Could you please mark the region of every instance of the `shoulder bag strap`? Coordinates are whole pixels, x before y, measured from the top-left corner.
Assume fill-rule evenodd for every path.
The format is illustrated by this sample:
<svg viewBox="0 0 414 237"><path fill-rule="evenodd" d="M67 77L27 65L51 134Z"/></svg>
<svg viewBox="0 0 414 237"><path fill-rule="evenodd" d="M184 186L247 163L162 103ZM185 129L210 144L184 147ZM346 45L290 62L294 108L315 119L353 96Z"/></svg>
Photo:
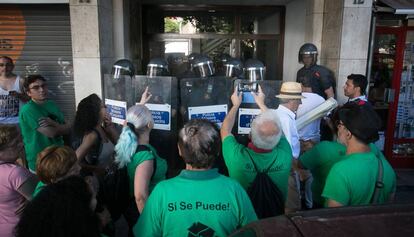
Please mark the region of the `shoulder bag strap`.
<svg viewBox="0 0 414 237"><path fill-rule="evenodd" d="M278 156L276 156L272 163L268 166L269 167L262 172L264 173L268 173L268 172L275 162L277 157ZM252 162L257 173L259 172L257 167L251 156L249 152L247 150L247 154L248 154L251 161Z"/></svg>
<svg viewBox="0 0 414 237"><path fill-rule="evenodd" d="M371 204L375 204L378 203L379 195L381 190L384 186L383 179L383 166L382 161L380 157L377 157L378 161L378 172L377 179L375 183L375 187L374 192L371 199Z"/></svg>

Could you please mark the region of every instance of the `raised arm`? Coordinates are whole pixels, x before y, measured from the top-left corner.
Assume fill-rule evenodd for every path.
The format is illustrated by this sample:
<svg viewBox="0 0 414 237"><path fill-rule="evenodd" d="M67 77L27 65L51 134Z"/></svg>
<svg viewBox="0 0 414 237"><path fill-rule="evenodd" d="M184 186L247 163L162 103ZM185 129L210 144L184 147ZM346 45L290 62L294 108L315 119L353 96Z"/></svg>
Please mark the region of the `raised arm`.
<svg viewBox="0 0 414 237"><path fill-rule="evenodd" d="M242 97L241 93L238 93L237 88L236 86L231 97L231 100L233 105L223 122L220 132L221 138L223 141L227 136L231 135L231 131L234 125L237 112L240 105L242 101Z"/></svg>
<svg viewBox="0 0 414 237"><path fill-rule="evenodd" d="M139 213L142 213L144 207L149 195L149 186L152 174L154 171L154 161L152 160L147 160L138 165L135 172L134 183L134 194L135 200Z"/></svg>
<svg viewBox="0 0 414 237"><path fill-rule="evenodd" d="M256 103L261 110L262 113L268 109L266 105L265 104L265 95L262 90L261 86L259 84L258 88L258 92L256 93L252 92L254 99Z"/></svg>

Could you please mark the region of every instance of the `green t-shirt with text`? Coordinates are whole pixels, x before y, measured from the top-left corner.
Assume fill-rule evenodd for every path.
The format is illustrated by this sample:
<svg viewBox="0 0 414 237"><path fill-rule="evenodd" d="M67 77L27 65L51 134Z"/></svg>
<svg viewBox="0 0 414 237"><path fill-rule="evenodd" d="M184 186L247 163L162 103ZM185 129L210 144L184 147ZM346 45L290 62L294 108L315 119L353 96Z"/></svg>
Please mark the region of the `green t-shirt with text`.
<svg viewBox="0 0 414 237"><path fill-rule="evenodd" d="M167 163L165 160L158 156L157 152L154 147L148 144L144 146L146 146L151 150L149 151L141 151L135 154L132 158L130 163L128 163L127 167L128 175L130 183L130 192L132 197L134 193L134 180L136 168L143 162L147 160L151 160L156 159L156 168L155 173L149 184L149 192L151 192L156 184L165 179L166 177L167 167Z"/></svg>
<svg viewBox="0 0 414 237"><path fill-rule="evenodd" d="M247 190L255 178L257 174L249 156L250 155L259 170L267 169L272 163L276 159L274 163L267 174L282 192L285 200L286 199L287 193L288 178L290 174L292 162L292 155L291 148L286 138L282 136L277 146L270 152L262 153L258 153L237 142L234 136L229 135L222 141L222 149L224 160L229 172L229 176L239 182L243 188Z"/></svg>
<svg viewBox="0 0 414 237"><path fill-rule="evenodd" d="M38 153L47 147L53 145L62 145L64 144L62 135L54 138L50 138L37 131L39 127L38 120L43 117L48 117L57 122L64 125L64 117L62 113L54 101L48 100L42 104L38 104L31 100L23 106L19 113L19 125L21 129L22 134L25 148L26 157L30 170L35 171L36 167L36 160Z"/></svg>
<svg viewBox="0 0 414 237"><path fill-rule="evenodd" d="M330 170L334 164L340 161L345 158L346 150L345 146L337 142L326 141L322 141L316 145L310 150L306 152L299 157L299 160L303 167L310 170L312 174L313 178L312 187L312 191L313 201L323 206L325 202L323 197L321 197L322 192L325 185L325 182Z"/></svg>
<svg viewBox="0 0 414 237"><path fill-rule="evenodd" d="M133 229L134 235L142 237L169 236L227 236L237 229L253 221L258 220L248 195L238 182L219 174L215 168L210 170L198 171L183 170L177 177L160 182L153 190L137 223Z"/></svg>
<svg viewBox="0 0 414 237"><path fill-rule="evenodd" d="M328 175L322 195L324 198L333 200L347 206L360 205L369 205L373 194L378 173L378 158L382 159L383 169L383 179L384 187L380 190L379 203L383 203L389 201L390 193L395 193L396 187L396 176L394 171L391 166L382 154L373 144L370 144L371 152L363 153L354 153L346 156L346 158L334 165Z"/></svg>

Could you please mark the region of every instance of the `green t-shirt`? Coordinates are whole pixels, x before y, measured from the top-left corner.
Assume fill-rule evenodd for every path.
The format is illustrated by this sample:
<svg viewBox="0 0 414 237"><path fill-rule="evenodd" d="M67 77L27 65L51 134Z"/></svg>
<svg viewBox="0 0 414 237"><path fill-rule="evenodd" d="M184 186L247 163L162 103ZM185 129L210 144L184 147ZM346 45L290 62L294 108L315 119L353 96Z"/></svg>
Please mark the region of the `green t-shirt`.
<svg viewBox="0 0 414 237"><path fill-rule="evenodd" d="M275 163L272 166L267 174L282 192L285 200L286 199L287 193L288 178L290 174L292 162L292 154L290 146L285 137L282 136L278 144L271 152L263 153L257 153L237 142L234 136L230 135L223 140L222 146L223 156L231 178L236 180L247 190L257 174L249 156L251 156L259 170L267 169L272 163L276 159Z"/></svg>
<svg viewBox="0 0 414 237"><path fill-rule="evenodd" d="M56 104L52 101L48 100L43 104L37 104L31 100L27 104L23 106L19 113L19 123L21 130L23 138L28 165L31 170L35 172L36 166L36 160L38 153L42 151L45 148L52 145L62 145L64 144L62 135L54 138L50 138L37 131L39 127L38 120L43 117L48 117L61 124L65 123L64 122L64 117L62 113Z"/></svg>
<svg viewBox="0 0 414 237"><path fill-rule="evenodd" d="M198 236L199 232L204 232L205 236L227 236L237 229L257 219L255 212L248 196L244 189L235 181L218 173L217 169L209 169L211 170L198 171L183 170L177 177L160 182L155 188L151 194L146 204L142 214L133 229L134 235L142 237L147 236L153 237L158 236Z"/></svg>
<svg viewBox="0 0 414 237"><path fill-rule="evenodd" d="M355 153L347 155L345 159L335 164L332 168L327 178L324 190L323 191L322 196L327 199L331 199L344 205L365 205L370 203L374 190L378 172L378 157L382 160L383 168L383 179L384 187L380 190L379 203L387 202L390 194L395 193L396 187L396 176L394 171L388 162L382 154L372 143L371 146L371 152L363 153Z"/></svg>
<svg viewBox="0 0 414 237"><path fill-rule="evenodd" d="M43 182L39 181L37 184L37 185L32 195L33 197L33 198L38 195L41 190L46 186Z"/></svg>
<svg viewBox="0 0 414 237"><path fill-rule="evenodd" d="M300 156L299 160L303 167L310 170L312 174L313 178L312 187L312 191L313 201L323 206L325 202L323 197L321 197L322 192L325 185L326 179L333 165L338 162L345 158L346 151L346 147L340 143L328 141L322 141L311 149Z"/></svg>
<svg viewBox="0 0 414 237"><path fill-rule="evenodd" d="M149 151L141 151L135 154L132 158L130 163L128 163L127 168L130 184L130 192L132 197L134 194L134 180L136 168L143 162L147 160L151 160L156 159L156 168L155 173L149 184L149 192L151 192L156 184L165 179L167 170L167 164L165 160L158 156L157 152L154 147L148 144L149 145L144 145L146 146L151 150Z"/></svg>

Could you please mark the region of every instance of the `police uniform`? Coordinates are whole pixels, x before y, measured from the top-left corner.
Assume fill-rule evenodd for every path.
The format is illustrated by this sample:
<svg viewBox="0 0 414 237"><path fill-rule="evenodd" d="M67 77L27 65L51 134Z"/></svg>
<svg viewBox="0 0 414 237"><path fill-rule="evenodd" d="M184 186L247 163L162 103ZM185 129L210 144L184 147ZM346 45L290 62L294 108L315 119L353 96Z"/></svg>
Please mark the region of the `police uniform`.
<svg viewBox="0 0 414 237"><path fill-rule="evenodd" d="M325 90L332 87L335 93L336 83L330 70L323 66L317 65L316 64L308 68L304 67L300 69L297 73L297 77L296 81L304 85L308 85L312 88L312 92L317 94L321 96L325 99L327 99L327 95L325 94Z"/></svg>

